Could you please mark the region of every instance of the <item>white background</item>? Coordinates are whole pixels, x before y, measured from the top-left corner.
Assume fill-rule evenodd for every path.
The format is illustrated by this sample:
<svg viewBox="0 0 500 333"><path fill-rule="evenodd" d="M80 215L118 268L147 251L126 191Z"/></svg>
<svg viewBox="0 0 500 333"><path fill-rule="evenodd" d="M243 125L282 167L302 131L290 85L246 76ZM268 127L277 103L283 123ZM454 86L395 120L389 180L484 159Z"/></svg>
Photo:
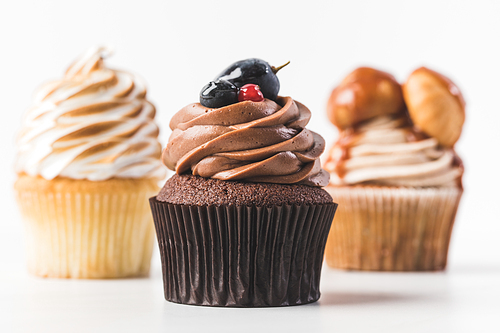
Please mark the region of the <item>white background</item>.
<svg viewBox="0 0 500 333"><path fill-rule="evenodd" d="M0 200L2 212L0 235L0 324L14 331L66 330L76 317L83 331L95 331L100 328L136 331L153 321L143 313L157 315L151 330L165 330L167 326L189 329L195 318L222 325L224 311L172 305L162 301L159 258L155 254L151 279L108 282L49 281L29 278L25 272L22 225L13 196L15 140L24 110L29 106L32 92L42 81L60 77L71 62L91 45L100 44L113 45L116 54L106 61L109 66L133 71L145 79L149 87L148 97L157 107L162 143L166 142L169 134L168 123L173 114L186 104L197 101L199 90L224 68L236 60L257 56L277 66L289 60L291 64L280 72L281 95L288 95L308 106L313 113L309 128L318 132L331 144L338 133L326 118L325 105L331 89L352 69L364 64L388 71L403 82L411 71L423 65L448 75L461 88L467 103L465 128L456 149L465 162L464 194L457 218L450 250L448 272L440 274L400 275L347 273L325 269L323 292L327 299L318 306L295 307L291 310L273 309L247 313L252 323L269 324L274 316L282 319L282 325L310 324L319 330L368 328L401 331L424 328L429 331L453 327L453 331L467 330L474 322L486 329L500 309L496 301L500 296L500 226L498 192L500 185L499 169L500 110L498 105L500 68L500 1L196 1L0 1L0 75L1 127ZM82 302L66 306L64 295L70 293ZM415 297L402 300L395 296L410 290ZM424 295L437 295L437 304L425 299ZM116 297L124 298L122 307L116 307ZM227 320L235 322L242 312L230 312L236 315ZM162 320L174 314L178 320Z"/></svg>

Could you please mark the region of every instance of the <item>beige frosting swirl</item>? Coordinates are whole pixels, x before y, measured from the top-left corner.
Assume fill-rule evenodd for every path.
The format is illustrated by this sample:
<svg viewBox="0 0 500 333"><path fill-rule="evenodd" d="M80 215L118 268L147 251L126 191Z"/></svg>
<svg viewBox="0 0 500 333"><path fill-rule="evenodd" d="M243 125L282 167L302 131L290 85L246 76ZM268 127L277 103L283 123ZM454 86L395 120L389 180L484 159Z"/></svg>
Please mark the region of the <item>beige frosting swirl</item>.
<svg viewBox="0 0 500 333"><path fill-rule="evenodd" d="M246 101L215 109L207 108L198 103L188 105L175 114L170 123L170 127L173 131L162 157L164 164L179 174L190 171L195 175L223 180L242 180L246 181L291 184L304 184L314 186L326 186L330 175L321 168L319 157L324 150L325 142L321 136L305 128L310 118L311 114L307 107L289 97L278 97L277 102L266 99L261 102Z"/></svg>
<svg viewBox="0 0 500 333"><path fill-rule="evenodd" d="M341 132L340 138L330 151L329 158L325 164L325 169L331 173L331 184L338 185L370 184L392 186L426 187L431 186L452 186L461 185L461 176L463 172L463 166L453 150L439 146L436 138L429 138L418 132L410 125L405 117L381 116L364 123L353 129Z"/></svg>
<svg viewBox="0 0 500 333"><path fill-rule="evenodd" d="M25 115L24 124L18 139L18 153L15 171L33 176L40 176L49 180L59 176L75 179L102 180L114 177L123 178L163 178L165 171L160 161L161 147L158 141L158 128L154 121L155 107L145 99L146 87L137 77L126 72L106 68L103 63L103 58L108 52L107 48L96 47L91 49L73 64L69 68L62 79L44 84L37 90L31 107Z"/></svg>

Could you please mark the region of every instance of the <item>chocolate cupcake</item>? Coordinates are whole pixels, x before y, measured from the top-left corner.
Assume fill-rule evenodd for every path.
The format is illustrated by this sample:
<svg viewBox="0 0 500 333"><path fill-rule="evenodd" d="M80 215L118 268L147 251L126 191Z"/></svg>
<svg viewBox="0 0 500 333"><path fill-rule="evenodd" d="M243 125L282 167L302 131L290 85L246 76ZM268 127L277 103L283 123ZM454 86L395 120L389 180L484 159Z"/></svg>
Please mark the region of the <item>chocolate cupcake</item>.
<svg viewBox="0 0 500 333"><path fill-rule="evenodd" d="M328 184L329 175L320 166L319 157L324 149L324 140L317 134L306 129L311 113L305 106L288 97L272 96L277 79L271 67L261 60L251 59L238 66L242 75L228 81L216 80L202 90L200 101L182 108L172 119L170 125L173 132L163 153L163 164L176 171L157 196L150 199L160 250L163 272L165 298L172 302L197 305L247 307L299 305L316 301L320 298L319 286L325 243L337 205L321 187ZM263 64L270 70L254 77L247 77L245 64L254 69ZM261 83L265 96L256 84L247 85L251 81Z"/></svg>

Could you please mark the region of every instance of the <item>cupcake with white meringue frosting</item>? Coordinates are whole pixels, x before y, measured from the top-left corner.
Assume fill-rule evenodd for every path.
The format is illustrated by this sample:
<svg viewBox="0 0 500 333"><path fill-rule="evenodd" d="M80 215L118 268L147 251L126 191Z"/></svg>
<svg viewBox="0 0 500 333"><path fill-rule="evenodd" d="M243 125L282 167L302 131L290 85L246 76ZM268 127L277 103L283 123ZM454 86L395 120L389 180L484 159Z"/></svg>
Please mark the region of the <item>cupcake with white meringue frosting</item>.
<svg viewBox="0 0 500 333"><path fill-rule="evenodd" d="M32 104L25 115L17 142L18 152L15 168L18 176L15 186L16 195L26 227L28 268L32 274L47 277L72 278L114 278L148 275L154 235L147 199L158 191L157 182L164 177L165 171L160 162L161 147L158 141L158 128L154 120L156 109L146 98L146 87L142 81L130 73L106 68L103 59L109 52L107 48L96 47L91 49L71 65L62 79L46 83L36 91Z"/></svg>

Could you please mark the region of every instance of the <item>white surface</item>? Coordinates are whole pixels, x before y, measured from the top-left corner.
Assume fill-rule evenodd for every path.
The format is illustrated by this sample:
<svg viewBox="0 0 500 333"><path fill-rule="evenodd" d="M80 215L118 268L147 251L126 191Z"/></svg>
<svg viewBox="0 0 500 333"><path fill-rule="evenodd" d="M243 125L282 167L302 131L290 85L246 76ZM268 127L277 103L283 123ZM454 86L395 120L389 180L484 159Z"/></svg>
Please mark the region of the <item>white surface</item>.
<svg viewBox="0 0 500 333"><path fill-rule="evenodd" d="M216 308L180 305L165 301L159 272L149 279L140 279L109 281L94 281L48 280L14 276L1 282L0 293L11 297L0 299L2 310L2 326L7 328L6 332L124 332L365 332L498 332L498 324L500 285L500 267L468 266L459 266L446 273L387 273L347 272L325 269L322 279L322 296L318 303L282 308L260 308L250 309Z"/></svg>
<svg viewBox="0 0 500 333"><path fill-rule="evenodd" d="M491 318L498 313L500 271L500 220L498 211L500 119L498 100L500 69L500 2L496 1L309 1L163 1L159 0L127 1L57 1L0 1L0 91L2 111L0 122L1 153L0 174L0 201L2 210L0 246L0 331L33 331L50 326L65 331L117 331L121 328L137 331L142 327L159 331L170 325L184 326L226 322L245 327L257 325L265 329L289 324L298 330L307 323L327 331L358 331L362 329L392 331L472 331L472 327L500 326ZM425 65L451 77L462 90L467 102L467 118L462 137L456 147L465 164L464 194L457 218L450 250L449 271L444 274L353 274L328 272L329 279L324 279L321 304L283 309L231 310L196 308L168 304L162 300L158 256L153 257L153 279L116 281L66 281L30 279L25 276L22 226L11 188L15 178L13 170L14 140L32 92L41 82L61 76L68 65L89 46L101 43L115 46L115 55L109 59L110 66L130 70L142 76L149 85L148 95L157 107L162 142L166 142L169 134L168 123L173 114L182 107L197 100L200 88L233 61L256 56L277 65L291 59L291 64L280 72L281 94L291 96L308 106L314 112L309 127L323 135L328 143L333 142L337 132L326 118L325 105L331 89L350 71L359 65L369 65L391 72L402 82L414 68Z"/></svg>

